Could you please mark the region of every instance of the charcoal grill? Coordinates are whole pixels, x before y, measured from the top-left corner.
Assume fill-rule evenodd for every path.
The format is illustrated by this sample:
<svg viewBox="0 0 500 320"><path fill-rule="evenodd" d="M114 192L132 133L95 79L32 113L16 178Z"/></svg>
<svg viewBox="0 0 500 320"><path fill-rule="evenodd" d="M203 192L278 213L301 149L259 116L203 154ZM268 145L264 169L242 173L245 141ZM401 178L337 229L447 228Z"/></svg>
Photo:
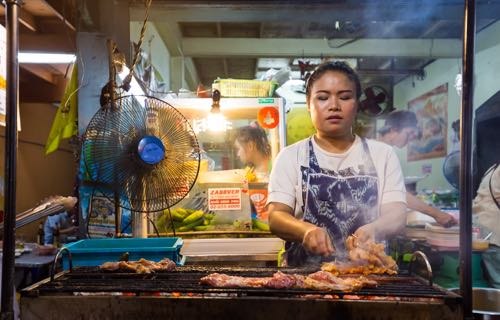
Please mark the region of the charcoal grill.
<svg viewBox="0 0 500 320"><path fill-rule="evenodd" d="M273 268L252 268L183 266L174 271L149 274L119 273L103 272L94 267L79 267L57 274L52 281L48 279L23 290L21 300L22 315L24 319L180 319L323 319L334 316L339 319L457 319L462 317L461 297L445 290L416 275L402 274L395 276L369 276L380 283L377 288L365 288L360 291L349 293L338 291L319 291L303 289L231 288L214 288L199 284L199 279L207 274L215 272L251 277L261 277L270 276L277 270ZM318 271L311 269L299 269L281 268L282 272L304 274Z"/></svg>

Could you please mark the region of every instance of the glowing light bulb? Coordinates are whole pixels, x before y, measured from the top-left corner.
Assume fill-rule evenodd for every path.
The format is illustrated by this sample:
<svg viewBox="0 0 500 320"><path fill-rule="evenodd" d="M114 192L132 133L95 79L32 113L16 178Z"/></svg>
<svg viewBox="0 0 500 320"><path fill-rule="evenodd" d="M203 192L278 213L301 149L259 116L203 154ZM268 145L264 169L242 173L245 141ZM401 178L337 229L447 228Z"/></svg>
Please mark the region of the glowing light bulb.
<svg viewBox="0 0 500 320"><path fill-rule="evenodd" d="M224 115L219 111L220 112L211 112L208 114L206 124L207 124L207 128L209 131L213 131L217 132L226 131L226 119Z"/></svg>

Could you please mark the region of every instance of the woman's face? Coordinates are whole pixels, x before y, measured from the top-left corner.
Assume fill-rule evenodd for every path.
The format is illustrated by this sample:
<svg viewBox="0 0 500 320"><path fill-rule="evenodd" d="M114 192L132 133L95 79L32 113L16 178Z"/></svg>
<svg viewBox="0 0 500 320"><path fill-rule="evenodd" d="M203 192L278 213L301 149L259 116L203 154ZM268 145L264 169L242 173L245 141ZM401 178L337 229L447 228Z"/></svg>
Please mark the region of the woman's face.
<svg viewBox="0 0 500 320"><path fill-rule="evenodd" d="M346 135L351 135L351 129L355 119L358 101L357 101L355 84L346 75L341 72L335 71L327 71L318 79L313 84L311 88L311 94L308 103L308 109L311 115L312 122L318 133L333 137L342 137Z"/></svg>
<svg viewBox="0 0 500 320"><path fill-rule="evenodd" d="M237 150L237 155L240 160L243 164L246 164L250 162L249 156L250 158L250 153L248 149L248 144L243 143L239 142L241 141L235 140L235 143L234 143Z"/></svg>

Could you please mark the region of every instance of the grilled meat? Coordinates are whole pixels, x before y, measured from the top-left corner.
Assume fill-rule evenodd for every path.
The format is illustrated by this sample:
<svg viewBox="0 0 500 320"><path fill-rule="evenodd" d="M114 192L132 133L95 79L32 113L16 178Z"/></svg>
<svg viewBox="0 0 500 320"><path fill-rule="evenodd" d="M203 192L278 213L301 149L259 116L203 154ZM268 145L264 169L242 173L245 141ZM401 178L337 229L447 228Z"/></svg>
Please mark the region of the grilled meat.
<svg viewBox="0 0 500 320"><path fill-rule="evenodd" d="M170 271L175 269L176 265L171 259L165 258L158 262L147 260L142 258L138 261L134 261L104 262L100 267L101 270L108 271L125 271L139 273L143 274L144 273L148 274L160 271Z"/></svg>
<svg viewBox="0 0 500 320"><path fill-rule="evenodd" d="M305 282L305 287L307 288L319 290L335 290L347 292L360 290L364 287L377 287L377 282L366 278L362 276L355 278L340 278L335 276L329 272L323 271L319 271L306 277Z"/></svg>
<svg viewBox="0 0 500 320"><path fill-rule="evenodd" d="M296 285L297 281L296 277L293 275L288 275L278 271L271 277L251 277L231 276L226 274L214 273L208 275L200 279L200 283L216 287L254 287L259 288L263 287L281 289L288 288L292 288Z"/></svg>
<svg viewBox="0 0 500 320"><path fill-rule="evenodd" d="M281 289L292 288L297 285L297 279L296 275L288 275L279 271L278 271L265 283L265 287L270 288Z"/></svg>
<svg viewBox="0 0 500 320"><path fill-rule="evenodd" d="M377 285L376 281L369 280L363 277L355 278L339 278L328 272L320 271L306 276L295 274L288 275L278 271L271 277L251 277L231 276L226 274L214 273L200 279L201 284L217 287L224 287L228 288L243 287L268 288L275 289L288 289L292 288L301 289L309 289L325 291L330 291L335 290L349 292L358 290L364 287L372 287Z"/></svg>
<svg viewBox="0 0 500 320"><path fill-rule="evenodd" d="M212 273L200 279L200 283L216 287L224 287L228 288L245 287L264 287L264 284L269 281L272 277L248 277L232 276L225 274L216 273Z"/></svg>
<svg viewBox="0 0 500 320"><path fill-rule="evenodd" d="M326 262L328 263L323 263L321 269L325 271L329 272L335 275L358 274L368 275L373 274L391 274L389 275L397 274L396 270L383 267L378 267L371 264L367 264L359 265L355 263L351 262Z"/></svg>
<svg viewBox="0 0 500 320"><path fill-rule="evenodd" d="M371 274L397 274L398 267L393 258L385 254L384 245L380 243L370 242L361 243L353 236L349 236L346 241L346 247L349 252L349 262L333 262L323 263L321 270L333 273L334 275L343 274L362 274L366 275Z"/></svg>

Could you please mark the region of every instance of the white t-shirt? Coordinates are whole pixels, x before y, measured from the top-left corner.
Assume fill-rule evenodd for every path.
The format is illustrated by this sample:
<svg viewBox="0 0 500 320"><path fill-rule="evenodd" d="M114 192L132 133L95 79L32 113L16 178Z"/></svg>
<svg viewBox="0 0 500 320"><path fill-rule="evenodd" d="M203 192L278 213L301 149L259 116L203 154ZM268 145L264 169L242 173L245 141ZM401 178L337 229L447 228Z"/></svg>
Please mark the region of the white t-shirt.
<svg viewBox="0 0 500 320"><path fill-rule="evenodd" d="M492 236L490 239L490 243L500 246L500 210L495 203L492 197L493 195L500 204L500 167L497 167L495 170L489 169L486 174L482 179L475 198L474 199L472 205L472 210L477 223L485 233L493 232ZM491 192L490 189L490 178L491 180Z"/></svg>
<svg viewBox="0 0 500 320"><path fill-rule="evenodd" d="M303 218L302 179L300 167L309 167L309 148L308 143L309 137L285 148L279 153L273 165L269 182L267 203L276 202L285 204L295 209L295 216L299 219ZM399 160L391 147L381 142L367 139L367 144L378 178L378 211L380 211L380 206L387 203L398 202L406 203L406 192ZM361 139L357 135L353 144L345 153L332 153L324 150L312 139L313 148L320 167L324 169L336 171L348 169L358 172L358 166L363 165L363 159L364 149Z"/></svg>

